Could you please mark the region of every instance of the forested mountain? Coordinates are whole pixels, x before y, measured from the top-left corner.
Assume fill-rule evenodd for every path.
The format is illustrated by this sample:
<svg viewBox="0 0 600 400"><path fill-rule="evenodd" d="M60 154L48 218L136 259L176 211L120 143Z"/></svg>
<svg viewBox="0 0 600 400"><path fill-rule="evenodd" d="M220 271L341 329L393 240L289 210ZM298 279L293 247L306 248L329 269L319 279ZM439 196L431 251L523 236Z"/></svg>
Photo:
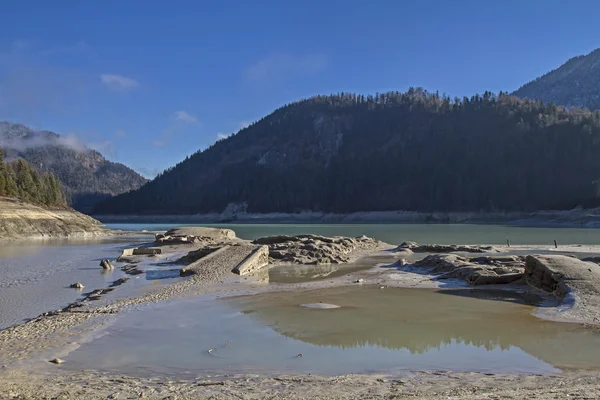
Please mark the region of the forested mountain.
<svg viewBox="0 0 600 400"><path fill-rule="evenodd" d="M600 49L597 49L587 55L572 58L558 68L526 84L512 94L522 98L536 99L568 107L588 108L592 110L600 109Z"/></svg>
<svg viewBox="0 0 600 400"><path fill-rule="evenodd" d="M0 197L11 197L19 199L29 203L46 206L67 206L66 199L57 178L50 172L40 173L33 167L22 159L9 163L4 163L2 151L0 149Z"/></svg>
<svg viewBox="0 0 600 400"><path fill-rule="evenodd" d="M27 161L43 172L51 171L57 176L64 187L69 202L75 209L85 212L89 212L94 204L108 197L137 188L144 184L147 180L125 165L108 161L98 152L71 141L55 133L46 131L35 131L23 125L6 122L0 122L0 146L4 151L6 160L14 160L21 158Z"/></svg>
<svg viewBox="0 0 600 400"><path fill-rule="evenodd" d="M502 93L495 95L489 93L461 99L453 99L411 88L406 94L397 92L365 96L345 93L329 96L319 96L285 106L239 132L188 158L138 190L109 199L95 206L96 214L141 214L222 212L230 203L245 204L248 212L297 212L303 210L346 212L369 210L474 211L560 209L599 204L600 155L600 113L547 105L539 101L522 100Z"/></svg>

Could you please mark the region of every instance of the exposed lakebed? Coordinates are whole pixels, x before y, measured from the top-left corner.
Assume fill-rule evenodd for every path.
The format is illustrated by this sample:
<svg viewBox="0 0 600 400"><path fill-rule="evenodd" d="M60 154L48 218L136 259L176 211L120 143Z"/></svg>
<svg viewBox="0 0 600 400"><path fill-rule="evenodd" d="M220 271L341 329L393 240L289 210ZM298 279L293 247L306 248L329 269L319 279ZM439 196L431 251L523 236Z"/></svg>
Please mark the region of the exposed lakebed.
<svg viewBox="0 0 600 400"><path fill-rule="evenodd" d="M541 299L512 292L457 289L441 291L357 285L308 291L278 292L220 299L198 298L166 302L123 313L114 323L66 357L67 361L61 368L76 369L92 369L132 375L163 375L194 376L200 373L302 373L335 374L377 372L391 373L403 370L436 370L533 373L553 373L566 368L600 368L600 335L576 325L541 320L531 315ZM306 308L301 304L338 304L340 308Z"/></svg>

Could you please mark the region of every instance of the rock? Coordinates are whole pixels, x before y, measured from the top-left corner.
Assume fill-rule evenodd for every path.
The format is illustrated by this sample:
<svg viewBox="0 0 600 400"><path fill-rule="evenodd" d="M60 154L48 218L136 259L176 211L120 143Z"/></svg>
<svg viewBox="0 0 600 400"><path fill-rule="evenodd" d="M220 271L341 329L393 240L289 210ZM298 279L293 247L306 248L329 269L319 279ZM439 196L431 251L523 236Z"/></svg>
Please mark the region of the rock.
<svg viewBox="0 0 600 400"><path fill-rule="evenodd" d="M121 271L129 275L138 275L143 273L145 272L141 270L135 265L129 264L122 267L121 266Z"/></svg>
<svg viewBox="0 0 600 400"><path fill-rule="evenodd" d="M57 364L57 365L60 364L64 363L65 361L59 358L55 358L51 360L49 360L50 363Z"/></svg>
<svg viewBox="0 0 600 400"><path fill-rule="evenodd" d="M452 245L430 244L426 244L420 245L415 242L404 242L396 248L397 251L410 250L416 253L418 252L439 253L459 252L478 253L487 253L500 252L500 250L492 246L470 245Z"/></svg>
<svg viewBox="0 0 600 400"><path fill-rule="evenodd" d="M301 307L317 309L334 309L341 308L341 306L333 304L323 303L311 303L307 304L302 304L300 305Z"/></svg>
<svg viewBox="0 0 600 400"><path fill-rule="evenodd" d="M113 282L110 286L110 287L114 287L119 286L123 284L129 280L129 278L127 277L123 277Z"/></svg>
<svg viewBox="0 0 600 400"><path fill-rule="evenodd" d="M561 318L578 322L583 322L596 324L600 323L600 266L592 263L583 261L562 255L528 255L525 264L526 268L525 275L528 284L552 294L561 300L568 297L571 306L561 313Z"/></svg>
<svg viewBox="0 0 600 400"><path fill-rule="evenodd" d="M246 275L254 273L267 266L269 261L269 248L265 245L260 245L262 246L257 246L255 250L233 269L232 273L233 272L240 275Z"/></svg>
<svg viewBox="0 0 600 400"><path fill-rule="evenodd" d="M364 279L361 278L355 281L354 282L354 283L361 284L364 282Z"/></svg>
<svg viewBox="0 0 600 400"><path fill-rule="evenodd" d="M468 274L467 280L470 284L475 285L506 284L514 282L524 277L524 273L518 273L499 275L492 271L487 270L483 271L476 271L469 275Z"/></svg>
<svg viewBox="0 0 600 400"><path fill-rule="evenodd" d="M230 241L237 238L233 230L229 229L206 227L182 227L172 229L163 234L157 234L155 240L157 244L187 244L203 242L217 242Z"/></svg>
<svg viewBox="0 0 600 400"><path fill-rule="evenodd" d="M396 248L401 249L410 249L418 247L420 245L416 242L410 241L406 241L402 243Z"/></svg>
<svg viewBox="0 0 600 400"><path fill-rule="evenodd" d="M110 261L105 259L100 262L100 266L105 270L113 270L114 268L114 267Z"/></svg>
<svg viewBox="0 0 600 400"><path fill-rule="evenodd" d="M83 289L85 286L82 284L78 282L72 284L71 283L70 288Z"/></svg>
<svg viewBox="0 0 600 400"><path fill-rule="evenodd" d="M569 291L573 289L586 292L600 294L600 266L562 255L530 255L526 257L525 270L526 279L528 284L541 289L554 295L559 298L564 298Z"/></svg>
<svg viewBox="0 0 600 400"><path fill-rule="evenodd" d="M363 236L355 238L343 237L327 237L316 235L298 235L294 236L280 235L256 239L253 243L261 245L267 245L269 248L270 263L281 262L300 264L333 264L346 263L352 260L351 253L357 250L375 250L384 248L384 244L374 239Z"/></svg>
<svg viewBox="0 0 600 400"><path fill-rule="evenodd" d="M511 258L510 265L505 267L501 262L489 265L474 263L463 257L453 254L433 254L413 264L417 268L428 268L430 273L439 274L438 279L460 278L473 285L505 284L514 282L524 277L524 265L514 265ZM496 272L497 268L502 268L502 275Z"/></svg>
<svg viewBox="0 0 600 400"><path fill-rule="evenodd" d="M402 258L398 260L393 264L400 266L404 266L408 264L407 260L403 258Z"/></svg>

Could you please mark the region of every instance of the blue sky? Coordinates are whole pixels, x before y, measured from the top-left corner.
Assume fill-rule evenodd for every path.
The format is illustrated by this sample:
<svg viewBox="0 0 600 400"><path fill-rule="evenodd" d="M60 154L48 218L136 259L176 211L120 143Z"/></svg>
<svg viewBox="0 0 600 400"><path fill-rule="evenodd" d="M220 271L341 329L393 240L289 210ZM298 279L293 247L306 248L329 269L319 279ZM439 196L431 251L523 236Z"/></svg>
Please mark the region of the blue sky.
<svg viewBox="0 0 600 400"><path fill-rule="evenodd" d="M3 0L0 6L0 118L72 136L104 153L110 159L124 163L149 177L213 143L219 136L230 134L286 103L317 94L328 94L342 91L368 93L421 86L429 90L460 96L486 91L513 91L524 83L562 64L571 57L587 53L600 46L600 2L543 0L403 1L308 0L298 1L144 1L140 0L66 1Z"/></svg>

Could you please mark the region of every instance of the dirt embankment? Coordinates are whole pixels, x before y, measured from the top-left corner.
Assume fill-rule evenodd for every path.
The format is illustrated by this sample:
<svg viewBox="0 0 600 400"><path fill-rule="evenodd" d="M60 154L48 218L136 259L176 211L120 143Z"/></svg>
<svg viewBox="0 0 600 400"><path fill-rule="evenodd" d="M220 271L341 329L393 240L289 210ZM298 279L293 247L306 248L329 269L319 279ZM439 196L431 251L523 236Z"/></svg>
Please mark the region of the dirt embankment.
<svg viewBox="0 0 600 400"><path fill-rule="evenodd" d="M101 228L100 222L88 216L73 210L65 209L48 209L9 198L0 197L0 240L9 239L52 238L98 236L106 235L107 231Z"/></svg>

